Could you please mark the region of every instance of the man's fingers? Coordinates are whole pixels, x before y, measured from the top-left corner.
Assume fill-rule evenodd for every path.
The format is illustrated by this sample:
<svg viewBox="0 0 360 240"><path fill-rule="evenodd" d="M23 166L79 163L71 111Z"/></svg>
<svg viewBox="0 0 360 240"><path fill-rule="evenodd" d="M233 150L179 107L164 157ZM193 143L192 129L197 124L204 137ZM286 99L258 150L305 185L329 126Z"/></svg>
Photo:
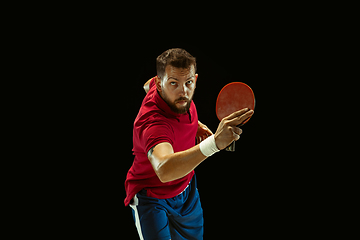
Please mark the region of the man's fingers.
<svg viewBox="0 0 360 240"><path fill-rule="evenodd" d="M236 127L232 127L233 136L235 139L235 141L239 140L240 136L240 135L242 132L242 130L240 128Z"/></svg>
<svg viewBox="0 0 360 240"><path fill-rule="evenodd" d="M240 116L245 113L250 109L247 108L243 108L245 109L242 109L233 113L223 119L227 120L231 120L235 118Z"/></svg>
<svg viewBox="0 0 360 240"><path fill-rule="evenodd" d="M235 141L239 140L240 139L240 135L235 134L234 139L235 137Z"/></svg>
<svg viewBox="0 0 360 240"><path fill-rule="evenodd" d="M232 127L233 132L238 135L240 135L242 133L242 129L241 129L237 127Z"/></svg>
<svg viewBox="0 0 360 240"><path fill-rule="evenodd" d="M197 143L199 143L206 139L207 138L213 134L210 135L206 133L202 135L200 135L196 137Z"/></svg>
<svg viewBox="0 0 360 240"><path fill-rule="evenodd" d="M235 126L240 124L253 115L254 111L252 110L250 110L245 113L236 117L236 118L231 119L228 123L228 124L232 126L236 125Z"/></svg>
<svg viewBox="0 0 360 240"><path fill-rule="evenodd" d="M214 135L213 134L213 132L209 129L207 129L208 133L207 131L208 136Z"/></svg>

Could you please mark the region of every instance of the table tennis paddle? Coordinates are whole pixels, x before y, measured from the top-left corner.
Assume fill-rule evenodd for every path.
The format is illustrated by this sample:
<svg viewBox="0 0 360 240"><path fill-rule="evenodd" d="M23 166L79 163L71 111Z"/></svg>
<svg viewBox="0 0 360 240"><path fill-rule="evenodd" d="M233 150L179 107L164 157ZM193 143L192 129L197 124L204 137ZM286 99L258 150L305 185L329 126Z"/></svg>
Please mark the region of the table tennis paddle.
<svg viewBox="0 0 360 240"><path fill-rule="evenodd" d="M252 90L249 86L244 83L240 82L232 82L223 87L220 92L217 98L216 107L216 115L220 121L225 117L235 112L244 108L248 108L254 111L255 103L255 99L254 94ZM235 151L235 140L225 149L228 151ZM250 117L241 124L238 126L241 126L249 121Z"/></svg>

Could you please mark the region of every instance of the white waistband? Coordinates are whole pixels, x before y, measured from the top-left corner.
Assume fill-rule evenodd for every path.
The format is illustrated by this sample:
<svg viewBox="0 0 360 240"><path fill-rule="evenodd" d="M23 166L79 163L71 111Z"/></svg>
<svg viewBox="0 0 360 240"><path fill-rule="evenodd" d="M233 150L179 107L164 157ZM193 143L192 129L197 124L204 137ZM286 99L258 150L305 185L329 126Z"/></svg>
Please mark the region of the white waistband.
<svg viewBox="0 0 360 240"><path fill-rule="evenodd" d="M177 196L183 193L189 186L191 181L189 183L183 191L177 195Z"/></svg>

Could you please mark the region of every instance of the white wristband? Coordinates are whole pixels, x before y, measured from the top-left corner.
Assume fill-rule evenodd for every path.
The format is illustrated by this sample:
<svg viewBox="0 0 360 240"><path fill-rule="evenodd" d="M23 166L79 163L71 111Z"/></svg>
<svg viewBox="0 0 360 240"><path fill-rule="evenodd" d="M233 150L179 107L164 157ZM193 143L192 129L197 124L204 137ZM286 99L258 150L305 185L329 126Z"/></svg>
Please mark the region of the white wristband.
<svg viewBox="0 0 360 240"><path fill-rule="evenodd" d="M211 135L211 136L207 138L203 141L201 142L199 148L200 146L200 152L201 150L202 154L208 157L219 151L220 151L217 147L215 142L214 135Z"/></svg>

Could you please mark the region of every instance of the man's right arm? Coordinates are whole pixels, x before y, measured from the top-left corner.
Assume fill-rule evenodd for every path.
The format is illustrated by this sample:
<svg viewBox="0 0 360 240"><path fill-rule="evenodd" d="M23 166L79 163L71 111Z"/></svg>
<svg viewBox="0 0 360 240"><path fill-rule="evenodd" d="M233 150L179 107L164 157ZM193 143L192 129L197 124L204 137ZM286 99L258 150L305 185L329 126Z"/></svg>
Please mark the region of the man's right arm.
<svg viewBox="0 0 360 240"><path fill-rule="evenodd" d="M208 157L201 151L199 144L187 150L174 153L172 145L166 141L155 146L148 154L148 158L153 167L154 170L161 182L169 182L183 177L196 168L196 167ZM253 110L246 109L242 109L226 117L221 121L215 134L214 135L215 146L220 150L226 148L233 140L237 141L240 137L242 130L236 126L240 124L254 114ZM227 165L223 162L219 163L219 168Z"/></svg>

